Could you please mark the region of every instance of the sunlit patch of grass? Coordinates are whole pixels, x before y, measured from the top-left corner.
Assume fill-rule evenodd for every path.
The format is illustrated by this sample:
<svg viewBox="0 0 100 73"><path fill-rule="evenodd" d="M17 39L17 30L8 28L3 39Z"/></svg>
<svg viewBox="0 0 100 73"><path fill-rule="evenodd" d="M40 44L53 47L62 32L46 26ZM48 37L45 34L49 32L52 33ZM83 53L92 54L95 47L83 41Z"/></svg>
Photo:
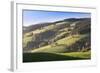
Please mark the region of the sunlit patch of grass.
<svg viewBox="0 0 100 73"><path fill-rule="evenodd" d="M60 52L58 53L63 52L67 50L63 48L66 48L66 46L55 46L50 45L36 49L30 52L46 52L51 53Z"/></svg>
<svg viewBox="0 0 100 73"><path fill-rule="evenodd" d="M88 52L76 52L64 53L58 53L65 56L69 56L81 58L85 58L90 59L91 57L91 51L86 51Z"/></svg>
<svg viewBox="0 0 100 73"><path fill-rule="evenodd" d="M32 37L24 37L22 41L23 41L23 47L25 47L26 46L28 42L32 40Z"/></svg>
<svg viewBox="0 0 100 73"><path fill-rule="evenodd" d="M57 41L58 44L66 44L67 46L71 45L81 38L80 36L74 37L71 36L67 37Z"/></svg>
<svg viewBox="0 0 100 73"><path fill-rule="evenodd" d="M77 41L87 36L85 35L74 35L67 37L57 41L58 44L64 44L68 46L72 45L73 44Z"/></svg>

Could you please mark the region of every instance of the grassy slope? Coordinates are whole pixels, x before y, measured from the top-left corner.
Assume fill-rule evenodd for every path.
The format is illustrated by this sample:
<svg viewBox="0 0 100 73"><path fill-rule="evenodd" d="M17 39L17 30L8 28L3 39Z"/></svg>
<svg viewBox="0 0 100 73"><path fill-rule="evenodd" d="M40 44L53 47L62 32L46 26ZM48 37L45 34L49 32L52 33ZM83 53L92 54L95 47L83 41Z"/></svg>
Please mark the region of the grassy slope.
<svg viewBox="0 0 100 73"><path fill-rule="evenodd" d="M53 44L45 46L31 51L32 52L43 52L56 53L60 53L65 52L69 49L66 48L66 46L69 46L73 44L77 41L87 36L85 35L74 35L73 37L71 36L58 40L59 41L55 42L59 44L55 45Z"/></svg>
<svg viewBox="0 0 100 73"><path fill-rule="evenodd" d="M23 62L34 62L47 61L59 61L64 60L62 61L73 60L79 60L86 59L90 59L91 53L90 55L90 51L86 52L79 52L65 53L24 53L23 56Z"/></svg>
<svg viewBox="0 0 100 73"><path fill-rule="evenodd" d="M49 30L55 30L53 29L57 28L58 25L62 25L60 24L56 25L57 26L53 25L46 26L41 29L37 29L33 31L31 31L27 33L26 32L23 36L23 46L26 46L29 41L31 41L33 36L27 36L30 35L32 33L41 33L42 31L42 33ZM63 31L62 35L66 33L67 32L64 33ZM62 29L65 30L67 29ZM66 23L68 23L67 21ZM65 22L64 21L64 23L65 23Z"/></svg>
<svg viewBox="0 0 100 73"><path fill-rule="evenodd" d="M33 36L31 35L32 36L27 36L30 35L32 33L41 33L42 31L42 33L48 30L50 30L54 29L54 25L48 25L50 26L46 26L46 27L42 29L38 29L24 34L23 37L23 46L26 46L29 41L31 41Z"/></svg>
<svg viewBox="0 0 100 73"><path fill-rule="evenodd" d="M85 58L83 59L87 58L87 59L91 58L91 51L86 51L88 52L77 52L65 53L58 53L62 55L70 56L78 58Z"/></svg>

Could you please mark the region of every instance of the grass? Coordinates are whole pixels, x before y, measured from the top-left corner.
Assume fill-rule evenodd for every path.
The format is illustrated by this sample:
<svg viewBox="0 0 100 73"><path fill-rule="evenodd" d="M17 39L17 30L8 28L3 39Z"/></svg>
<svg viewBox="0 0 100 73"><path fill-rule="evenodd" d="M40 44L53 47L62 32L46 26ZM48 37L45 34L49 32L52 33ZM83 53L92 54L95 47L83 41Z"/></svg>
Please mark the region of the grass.
<svg viewBox="0 0 100 73"><path fill-rule="evenodd" d="M81 60L90 59L91 57L90 51L88 52L80 52L66 53L23 53L23 62L34 62L47 61L62 61L75 60Z"/></svg>
<svg viewBox="0 0 100 73"><path fill-rule="evenodd" d="M64 44L68 46L72 45L74 43L80 39L83 38L79 35L75 35L74 37L70 36L57 41L58 44Z"/></svg>
<svg viewBox="0 0 100 73"><path fill-rule="evenodd" d="M28 42L32 40L32 37L26 37L26 35L23 39L23 46L26 46Z"/></svg>
<svg viewBox="0 0 100 73"><path fill-rule="evenodd" d="M40 48L37 49L30 52L45 52L52 53L59 52L57 53L63 52L66 50L63 48L67 48L64 46L55 46L50 45Z"/></svg>
<svg viewBox="0 0 100 73"><path fill-rule="evenodd" d="M45 46L32 50L31 52L42 52L55 53L60 53L68 51L67 45L68 46L70 46L79 40L87 36L85 35L74 35L73 37L71 36L61 39L56 42L57 44L58 45L53 44Z"/></svg>
<svg viewBox="0 0 100 73"><path fill-rule="evenodd" d="M71 56L81 58L88 58L86 59L91 58L91 51L86 51L88 52L77 52L65 53L59 53L62 55Z"/></svg>
<svg viewBox="0 0 100 73"><path fill-rule="evenodd" d="M72 35L74 36L70 36L57 41L58 44L64 44L68 46L72 45L73 44L77 41L87 36L88 35Z"/></svg>
<svg viewBox="0 0 100 73"><path fill-rule="evenodd" d="M29 41L33 41L32 40L33 35L29 36L27 36L33 33L35 34L39 34L51 29L51 31L54 27L54 25L49 25L51 26L46 26L45 29L38 29L24 34L23 37L23 45L26 46Z"/></svg>

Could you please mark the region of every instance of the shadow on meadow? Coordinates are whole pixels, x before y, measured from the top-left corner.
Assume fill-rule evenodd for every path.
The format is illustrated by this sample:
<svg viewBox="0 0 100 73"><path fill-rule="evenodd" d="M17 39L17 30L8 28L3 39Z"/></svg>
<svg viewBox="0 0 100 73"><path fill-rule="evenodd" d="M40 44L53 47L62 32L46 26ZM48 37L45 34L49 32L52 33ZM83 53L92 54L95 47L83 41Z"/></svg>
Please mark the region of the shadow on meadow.
<svg viewBox="0 0 100 73"><path fill-rule="evenodd" d="M23 62L34 62L47 61L59 61L64 60L62 61L67 60L78 60L87 59L89 58L84 58L76 57L68 56L59 54L47 53L23 53Z"/></svg>

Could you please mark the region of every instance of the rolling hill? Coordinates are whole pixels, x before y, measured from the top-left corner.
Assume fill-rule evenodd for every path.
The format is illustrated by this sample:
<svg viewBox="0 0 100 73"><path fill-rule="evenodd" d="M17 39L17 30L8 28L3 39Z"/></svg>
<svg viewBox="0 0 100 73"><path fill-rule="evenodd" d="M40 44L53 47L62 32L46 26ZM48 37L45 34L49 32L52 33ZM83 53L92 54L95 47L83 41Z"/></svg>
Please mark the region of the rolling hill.
<svg viewBox="0 0 100 73"><path fill-rule="evenodd" d="M37 54L47 54L47 56L52 55L50 54L54 55L54 54L58 57L63 55L64 56L69 57L71 57L67 59L70 59L72 57L74 59L85 59L90 59L91 51L90 52L91 48L91 19L89 18L69 18L71 19L66 19L62 20L49 23L42 23L36 24L29 26L25 27L24 25L23 28L23 52L24 58L22 58L26 61L29 56L27 55L36 55L36 57L35 56L31 56L36 58L39 55ZM86 57L80 57L79 55L82 55L82 51L84 56L85 51L86 52L87 52L85 56ZM79 53L78 56L77 58L76 57L74 58L74 54L75 56L76 54L75 52ZM68 52L69 53L72 55L69 56ZM52 56L52 59L53 60L56 60L54 59L53 58ZM62 58L59 60L63 60ZM43 62L45 60L44 58ZM44 55L42 56L45 57ZM40 59L39 61L41 61Z"/></svg>

